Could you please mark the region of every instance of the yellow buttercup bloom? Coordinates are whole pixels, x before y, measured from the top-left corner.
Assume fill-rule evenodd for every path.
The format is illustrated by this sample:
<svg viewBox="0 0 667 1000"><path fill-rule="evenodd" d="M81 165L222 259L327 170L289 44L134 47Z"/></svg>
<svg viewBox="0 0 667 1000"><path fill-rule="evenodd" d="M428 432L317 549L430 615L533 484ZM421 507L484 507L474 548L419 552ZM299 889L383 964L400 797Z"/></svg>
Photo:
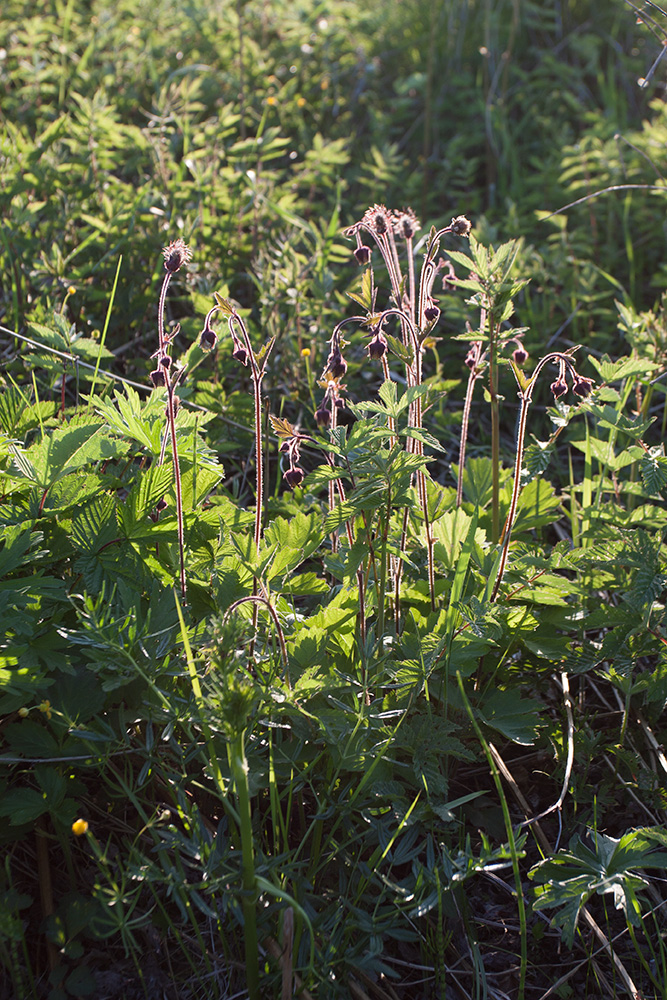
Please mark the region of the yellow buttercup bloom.
<svg viewBox="0 0 667 1000"><path fill-rule="evenodd" d="M72 825L72 831L75 836L83 836L88 830L89 826L88 822L83 819L79 818Z"/></svg>
<svg viewBox="0 0 667 1000"><path fill-rule="evenodd" d="M311 352L310 348L306 347L302 349L301 353L302 357L307 358L311 357Z"/></svg>

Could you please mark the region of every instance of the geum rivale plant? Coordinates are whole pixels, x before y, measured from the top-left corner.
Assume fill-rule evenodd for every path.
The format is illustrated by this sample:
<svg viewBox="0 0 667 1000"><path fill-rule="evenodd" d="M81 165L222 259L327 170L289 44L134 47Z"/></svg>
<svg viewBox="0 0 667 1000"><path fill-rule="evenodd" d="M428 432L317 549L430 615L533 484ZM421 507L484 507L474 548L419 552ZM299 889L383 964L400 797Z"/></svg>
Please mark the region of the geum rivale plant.
<svg viewBox="0 0 667 1000"><path fill-rule="evenodd" d="M356 558L361 646L366 640L367 587L370 576L376 581L377 637L385 630L385 596L391 593L395 631L400 632L401 586L410 518L416 507L408 494L414 482L417 507L420 511L430 607L435 611L437 591L432 520L437 504L429 492L433 484L426 470L425 447L440 449L439 442L423 427L424 399L430 388L425 382L423 360L427 345L432 347L440 310L433 284L440 273L444 292L458 286L475 292L467 302L480 310L478 330L469 325L461 339L473 341L465 361L470 371L464 406L460 442L456 504L461 506L470 409L476 382L488 373L488 395L491 405L492 463L491 537L500 547L488 598L495 600L503 578L521 489L527 417L538 375L549 364L558 365L558 376L550 387L556 402L567 390L567 374L577 395L588 396L593 382L579 375L574 367L573 352L552 352L541 359L530 378L521 371L528 357L521 341L524 330L507 324L514 311L513 299L526 283L511 276L517 246L511 242L494 251L476 242L466 217L455 217L449 226L429 232L421 265L416 265L415 242L420 227L411 209L398 212L376 205L345 233L356 239L355 259L365 269L358 288L348 294L365 312L343 319L335 326L320 383L325 393L314 414L317 425L328 432L328 475L319 472L319 481L328 480L330 513L327 522L334 554L338 546L337 530L343 526L351 553L363 546L367 561ZM338 424L348 369L343 332L352 325L368 328L367 356L381 365L383 380L379 403L346 404L358 419L373 417L349 429ZM499 374L502 364L511 365L519 390L521 410L517 436L512 493L504 529L500 531ZM314 442L283 418L271 418L289 462L283 478L291 488L301 486L305 474L298 461L302 444ZM438 255L443 236L471 237L472 257L452 249L447 255L472 272L468 279L457 279L451 261ZM380 251L391 285L391 302L385 309L378 308L378 288L371 260L374 247ZM402 363L406 390L399 401L389 364L391 354ZM398 537L389 538L392 508L401 508ZM377 536L370 528L371 512L378 512ZM388 333L392 321L400 328L400 338ZM358 537L355 527L356 514L360 516ZM350 501L345 490L353 489Z"/></svg>

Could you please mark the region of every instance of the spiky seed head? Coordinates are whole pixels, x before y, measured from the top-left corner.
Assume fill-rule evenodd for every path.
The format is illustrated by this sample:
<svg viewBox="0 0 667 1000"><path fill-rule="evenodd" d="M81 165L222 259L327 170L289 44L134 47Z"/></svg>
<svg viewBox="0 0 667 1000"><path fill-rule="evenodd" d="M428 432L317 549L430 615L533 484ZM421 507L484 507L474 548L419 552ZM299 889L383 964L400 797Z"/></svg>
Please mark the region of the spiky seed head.
<svg viewBox="0 0 667 1000"><path fill-rule="evenodd" d="M175 273L185 264L189 263L192 258L192 251L182 238L178 238L163 249L164 263L165 270L171 273Z"/></svg>
<svg viewBox="0 0 667 1000"><path fill-rule="evenodd" d="M389 213L385 206L380 205L376 205L367 210L361 221L362 225L378 236L385 236L391 224Z"/></svg>
<svg viewBox="0 0 667 1000"><path fill-rule="evenodd" d="M409 208L402 211L393 213L393 226L395 237L402 238L407 240L413 238L419 230L420 225L413 210Z"/></svg>
<svg viewBox="0 0 667 1000"><path fill-rule="evenodd" d="M451 226L451 231L460 236L468 237L472 228L470 221L464 216L459 216L452 219Z"/></svg>

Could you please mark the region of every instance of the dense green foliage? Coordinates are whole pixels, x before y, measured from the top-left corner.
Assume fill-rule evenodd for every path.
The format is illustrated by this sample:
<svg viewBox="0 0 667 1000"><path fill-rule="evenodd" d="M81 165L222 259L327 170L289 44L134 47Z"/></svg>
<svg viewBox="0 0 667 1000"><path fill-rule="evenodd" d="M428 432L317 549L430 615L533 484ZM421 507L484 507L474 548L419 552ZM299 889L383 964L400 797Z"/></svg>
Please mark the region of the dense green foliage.
<svg viewBox="0 0 667 1000"><path fill-rule="evenodd" d="M403 998L513 996L666 996L665 911L656 872L667 868L665 721L667 699L665 390L667 105L662 64L645 89L638 85L658 55L667 17L651 4L642 21L623 0L448 0L299 2L6 0L0 19L0 754L0 1000L97 996Z"/></svg>

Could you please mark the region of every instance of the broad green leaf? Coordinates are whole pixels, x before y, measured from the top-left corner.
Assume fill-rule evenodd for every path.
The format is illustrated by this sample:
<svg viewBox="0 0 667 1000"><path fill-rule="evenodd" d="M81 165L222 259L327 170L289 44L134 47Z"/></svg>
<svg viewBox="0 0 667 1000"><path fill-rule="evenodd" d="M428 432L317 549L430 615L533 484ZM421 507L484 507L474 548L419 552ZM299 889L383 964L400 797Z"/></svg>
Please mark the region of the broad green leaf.
<svg viewBox="0 0 667 1000"><path fill-rule="evenodd" d="M315 514L306 515L300 512L288 520L281 517L275 518L265 531L265 541L269 546L276 545L277 551L267 575L270 580L290 574L317 549L324 536L324 531L321 518Z"/></svg>
<svg viewBox="0 0 667 1000"><path fill-rule="evenodd" d="M129 451L129 443L110 437L100 422L87 422L56 429L23 452L13 447L14 462L19 473L39 487L46 490L58 480L82 467L100 461L107 461L125 454Z"/></svg>
<svg viewBox="0 0 667 1000"><path fill-rule="evenodd" d="M539 718L544 706L536 700L522 697L514 690L497 689L483 699L478 708L479 717L489 726L499 731L510 740L523 745L532 745L537 738L539 730L543 725Z"/></svg>
<svg viewBox="0 0 667 1000"><path fill-rule="evenodd" d="M605 353L600 360L589 354L590 361L604 382L611 382L633 376L648 376L654 373L658 366L647 359L636 357L627 357L621 358L614 362Z"/></svg>

